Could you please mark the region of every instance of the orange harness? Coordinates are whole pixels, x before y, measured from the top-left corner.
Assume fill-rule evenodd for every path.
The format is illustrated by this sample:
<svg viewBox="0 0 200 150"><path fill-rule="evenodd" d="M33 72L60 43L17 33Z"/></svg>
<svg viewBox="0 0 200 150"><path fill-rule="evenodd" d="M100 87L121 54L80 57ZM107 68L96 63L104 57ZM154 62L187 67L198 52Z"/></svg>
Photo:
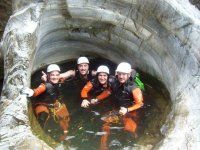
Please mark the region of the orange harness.
<svg viewBox="0 0 200 150"><path fill-rule="evenodd" d="M65 105L66 104L61 104L57 99L56 102L54 104L40 103L40 102L35 104L35 112L38 117L38 115L39 113L44 112L48 113L49 114L53 117L56 122L60 119L58 118L63 119L67 119L69 117L69 113Z"/></svg>

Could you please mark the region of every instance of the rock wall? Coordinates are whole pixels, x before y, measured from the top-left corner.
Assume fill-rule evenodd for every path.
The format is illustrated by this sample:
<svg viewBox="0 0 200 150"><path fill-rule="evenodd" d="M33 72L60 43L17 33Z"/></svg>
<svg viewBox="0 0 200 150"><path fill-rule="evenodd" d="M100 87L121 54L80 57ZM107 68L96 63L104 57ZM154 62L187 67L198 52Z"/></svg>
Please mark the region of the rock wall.
<svg viewBox="0 0 200 150"><path fill-rule="evenodd" d="M110 0L106 1L102 0L61 0L31 1L15 0L13 3L14 9L13 14L9 19L5 29L1 44L3 53L5 73L3 90L1 94L0 135L1 139L0 144L1 148L10 148L14 147L18 150L22 144L30 148L45 147L42 149L52 149L32 134L30 127L30 123L27 116L27 99L19 93L20 89L24 86L29 86L30 82L31 74L39 68L54 62L58 63L64 61L74 59L83 54L93 57L103 57L111 60L116 63L126 60L143 71L148 73L156 77L163 82L169 91L173 105L172 110L161 130L165 138L153 147L156 149L192 149L197 150L200 146L200 125L200 108L200 92L200 74L199 70L200 64L200 46L197 41L200 41L200 12L186 0L120 0L121 1ZM141 145L141 149L147 149L149 148Z"/></svg>

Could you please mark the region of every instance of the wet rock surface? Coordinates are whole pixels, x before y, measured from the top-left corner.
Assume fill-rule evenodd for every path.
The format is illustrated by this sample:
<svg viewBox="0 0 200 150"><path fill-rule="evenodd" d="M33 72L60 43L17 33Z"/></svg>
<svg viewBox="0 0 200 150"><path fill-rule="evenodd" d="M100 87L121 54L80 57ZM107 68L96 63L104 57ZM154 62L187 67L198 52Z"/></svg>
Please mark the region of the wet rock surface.
<svg viewBox="0 0 200 150"><path fill-rule="evenodd" d="M172 109L165 124L161 129L162 133L165 138L156 145L154 149L198 149L200 146L200 128L199 124L200 120L200 100L200 75L199 68L200 52L199 54L200 44L196 41L200 41L200 15L198 10L187 1L173 1L166 0L161 1L157 0L151 1L147 0L141 1L103 1L71 0L67 1L63 0L58 1L54 0L46 1L29 1L17 0L12 2L14 10L6 25L2 39L0 59L4 59L4 80L3 89L1 93L0 118L0 147L5 149L12 148L33 148L43 147L43 149L52 149L46 144L40 140L32 133L28 117L27 98L20 94L20 89L24 86L29 86L31 75L33 72L49 63L58 62L74 59L83 54L93 57L102 57L110 60L116 63L126 60L141 70L154 76L164 83L169 92L173 105ZM7 0L8 6L12 5Z"/></svg>

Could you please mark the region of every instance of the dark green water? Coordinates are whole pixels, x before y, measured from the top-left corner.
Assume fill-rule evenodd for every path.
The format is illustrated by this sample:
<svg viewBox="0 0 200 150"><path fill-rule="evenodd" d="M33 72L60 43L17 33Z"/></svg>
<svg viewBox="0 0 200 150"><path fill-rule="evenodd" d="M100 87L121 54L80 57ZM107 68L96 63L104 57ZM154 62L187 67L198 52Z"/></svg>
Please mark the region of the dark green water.
<svg viewBox="0 0 200 150"><path fill-rule="evenodd" d="M143 92L144 98L144 107L137 111L137 115L134 119L137 125L137 129L136 132L137 136L133 137L131 133L125 132L123 129L123 125L120 121L116 124L111 124L111 129L109 137L108 142L109 149L113 150L127 148L132 147L136 144L143 145L154 145L163 138L160 132L160 129L164 123L167 115L170 111L170 106L171 106L168 92L166 90L162 84L157 80L149 75L139 71L141 78L145 85L145 91ZM91 150L95 150L100 148L100 142L102 134L104 134L102 131L102 126L104 123L101 118L104 115L109 111L113 109L114 105L114 99L111 97L102 103L89 109L84 109L80 107L81 102L80 98L81 82L69 80L64 83L62 88L62 92L64 97L65 103L70 113L70 126L69 130L68 139L62 142L63 145L67 145L74 148L82 150L90 149ZM117 66L108 60L100 59L95 60L90 60L91 64L90 68L96 70L99 65L104 64L108 66L111 70L112 75L116 67ZM53 139L57 140L59 135L61 131L59 129L57 124L52 121L49 121L47 132ZM41 75L41 71L37 71L32 77L32 87L36 87L40 82ZM76 62L75 61L67 63L60 64L62 71L66 71L70 69L74 69L76 66Z"/></svg>

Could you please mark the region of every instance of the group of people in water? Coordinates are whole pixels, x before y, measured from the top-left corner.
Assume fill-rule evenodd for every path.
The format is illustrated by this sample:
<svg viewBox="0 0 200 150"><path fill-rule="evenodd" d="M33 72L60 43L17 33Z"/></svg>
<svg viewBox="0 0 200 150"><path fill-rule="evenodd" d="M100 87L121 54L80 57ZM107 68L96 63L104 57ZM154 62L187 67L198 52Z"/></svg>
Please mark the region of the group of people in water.
<svg viewBox="0 0 200 150"><path fill-rule="evenodd" d="M71 70L61 73L60 67L56 64L50 64L47 68L46 73L42 72L43 74L41 78L43 82L36 88L32 89L27 87L22 89L22 93L27 95L29 97L37 97L33 105L36 116L41 127L45 128L47 122L50 117L56 117L59 121L60 128L63 130L63 134L59 137L61 141L65 139L68 133L70 117L68 110L63 101L60 97L59 85L63 83L66 79L77 78L85 82L84 86L80 92L81 100L81 107L86 109L93 105L97 105L106 99L111 95L113 95L118 105L117 110L114 110L117 115L121 116L121 119L124 125L124 130L125 130L134 134L137 126L132 118L134 115L134 110L140 109L143 105L143 96L142 92L143 86L141 81L137 84L139 79L135 80L135 70L131 68L130 64L126 62L119 63L115 71L115 75L110 75L110 69L105 65L101 65L95 70L89 70L89 61L87 57L79 57L77 61L77 69ZM103 131L109 133L110 131L109 127L113 120L108 117L104 119L105 123L103 126ZM108 134L107 134L101 138L101 149L107 149L106 141L108 140Z"/></svg>

